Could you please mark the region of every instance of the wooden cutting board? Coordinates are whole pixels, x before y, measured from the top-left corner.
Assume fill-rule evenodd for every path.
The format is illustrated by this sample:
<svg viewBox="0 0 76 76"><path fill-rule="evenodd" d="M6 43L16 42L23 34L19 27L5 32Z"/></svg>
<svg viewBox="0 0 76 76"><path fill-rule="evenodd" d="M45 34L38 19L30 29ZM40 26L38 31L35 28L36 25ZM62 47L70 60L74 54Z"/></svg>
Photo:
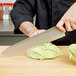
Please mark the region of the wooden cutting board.
<svg viewBox="0 0 76 76"><path fill-rule="evenodd" d="M64 55L61 57L55 59L42 61L36 60L31 59L26 56L27 55L23 56L24 55L9 57L0 57L0 76L76 76L76 64L68 60L68 56L67 49L68 51L68 46L59 46L59 48L63 51ZM8 47L10 46L0 46L0 52L1 52Z"/></svg>

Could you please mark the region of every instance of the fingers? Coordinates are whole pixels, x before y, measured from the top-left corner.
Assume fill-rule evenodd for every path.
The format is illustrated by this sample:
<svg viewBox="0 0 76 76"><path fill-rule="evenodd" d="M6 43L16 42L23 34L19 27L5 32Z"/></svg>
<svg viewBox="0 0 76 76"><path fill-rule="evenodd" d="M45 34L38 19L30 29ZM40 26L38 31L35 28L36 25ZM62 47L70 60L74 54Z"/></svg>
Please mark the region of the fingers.
<svg viewBox="0 0 76 76"><path fill-rule="evenodd" d="M66 32L65 28L63 27L64 23L65 22L61 19L56 26L57 28L63 32Z"/></svg>
<svg viewBox="0 0 76 76"><path fill-rule="evenodd" d="M72 23L71 22L71 26L73 30L76 30L76 24Z"/></svg>
<svg viewBox="0 0 76 76"><path fill-rule="evenodd" d="M35 31L34 33L32 33L30 37L32 37L41 33L47 30L39 30Z"/></svg>
<svg viewBox="0 0 76 76"><path fill-rule="evenodd" d="M38 34L38 30L34 32L29 36L32 37Z"/></svg>
<svg viewBox="0 0 76 76"><path fill-rule="evenodd" d="M39 30L38 33L42 33L43 32L47 30Z"/></svg>
<svg viewBox="0 0 76 76"><path fill-rule="evenodd" d="M70 21L68 19L64 20L64 21L66 29L68 32L73 31L72 27L71 26Z"/></svg>
<svg viewBox="0 0 76 76"><path fill-rule="evenodd" d="M75 30L76 30L76 24L71 21L72 20L67 19L64 21L66 28L66 30L69 32Z"/></svg>
<svg viewBox="0 0 76 76"><path fill-rule="evenodd" d="M57 28L63 32L69 31L68 32L75 30L76 30L76 24L68 19L64 19L66 20L60 20L56 26ZM65 29L63 26L65 23Z"/></svg>

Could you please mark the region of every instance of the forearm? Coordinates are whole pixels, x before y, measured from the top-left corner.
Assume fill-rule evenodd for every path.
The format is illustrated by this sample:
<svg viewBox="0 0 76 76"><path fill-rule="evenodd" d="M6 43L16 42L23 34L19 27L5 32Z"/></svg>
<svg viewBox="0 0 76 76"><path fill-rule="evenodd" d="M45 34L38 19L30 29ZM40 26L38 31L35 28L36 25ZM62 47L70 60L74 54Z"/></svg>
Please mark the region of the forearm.
<svg viewBox="0 0 76 76"><path fill-rule="evenodd" d="M38 30L31 22L24 22L20 25L19 30L29 37L35 32Z"/></svg>

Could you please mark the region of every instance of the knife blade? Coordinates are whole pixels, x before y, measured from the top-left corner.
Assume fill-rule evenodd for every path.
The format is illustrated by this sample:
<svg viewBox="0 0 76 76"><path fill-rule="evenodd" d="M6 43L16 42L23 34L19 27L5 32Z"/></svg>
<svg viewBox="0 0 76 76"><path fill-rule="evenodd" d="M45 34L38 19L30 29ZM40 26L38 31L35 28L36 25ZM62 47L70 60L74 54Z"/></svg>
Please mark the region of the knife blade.
<svg viewBox="0 0 76 76"><path fill-rule="evenodd" d="M66 33L62 32L55 27L54 27L52 28L51 28L42 33L39 34L35 36L21 41L13 45L2 52L2 54L9 54L7 55L12 54L16 54L21 52L28 51L26 50L34 46L39 45L44 43L53 41L60 38L65 36L65 34Z"/></svg>

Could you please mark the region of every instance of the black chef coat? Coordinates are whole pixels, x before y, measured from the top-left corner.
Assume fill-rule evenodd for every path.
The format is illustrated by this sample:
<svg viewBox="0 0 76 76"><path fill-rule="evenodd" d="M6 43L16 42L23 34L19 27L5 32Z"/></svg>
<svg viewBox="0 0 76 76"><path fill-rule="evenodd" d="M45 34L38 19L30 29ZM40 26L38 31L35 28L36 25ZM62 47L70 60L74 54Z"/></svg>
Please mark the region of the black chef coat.
<svg viewBox="0 0 76 76"><path fill-rule="evenodd" d="M33 23L33 18L36 14L36 21L35 26L39 29L48 29L54 26L56 26L57 23L68 9L69 9L72 4L76 2L76 0L16 0L15 5L14 3L14 7L10 14L11 16L11 18L15 26L14 34L15 32L15 34L19 34L22 33L19 29L20 24L23 22L28 21ZM68 45L72 43L76 43L76 31L72 31L74 32L66 33L66 36L63 38L57 40L52 43L54 43L60 45Z"/></svg>

